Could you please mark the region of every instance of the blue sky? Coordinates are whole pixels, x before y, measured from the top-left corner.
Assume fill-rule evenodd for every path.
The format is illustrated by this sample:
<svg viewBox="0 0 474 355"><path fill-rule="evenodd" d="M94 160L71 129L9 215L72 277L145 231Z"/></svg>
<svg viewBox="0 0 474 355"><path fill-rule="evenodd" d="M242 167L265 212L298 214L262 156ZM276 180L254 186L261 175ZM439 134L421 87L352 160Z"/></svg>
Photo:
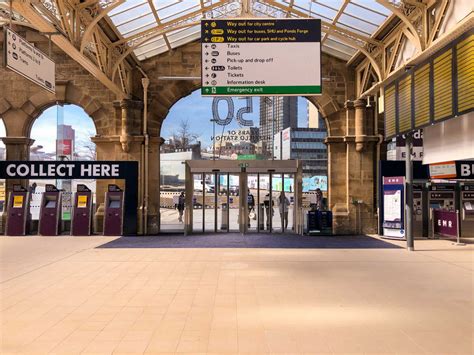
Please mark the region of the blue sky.
<svg viewBox="0 0 474 355"><path fill-rule="evenodd" d="M44 111L40 117L34 122L31 133L31 138L35 140L33 146L42 145L45 152L54 152L57 133L56 124L57 126L57 106L53 106ZM64 105L64 125L71 125L75 131L76 139L76 148L83 142L88 141L90 136L96 135L96 130L93 121L85 111L81 107L73 105Z"/></svg>
<svg viewBox="0 0 474 355"><path fill-rule="evenodd" d="M209 97L202 97L199 90L197 90L190 95L179 100L171 109L163 124L162 129L161 136L166 139L170 137L173 131L178 127L181 120L188 118L191 125L192 132L197 133L204 146L210 146L213 132L213 126L210 120L212 117L212 104L213 98ZM54 152L57 132L56 128L57 116L57 108L54 106L44 111L42 115L36 120L32 128L31 138L35 139L34 145L42 145L45 152ZM97 134L92 120L82 108L74 105L64 105L64 124L68 125L72 125L76 132L76 146L78 147L81 142L85 142L92 135ZM307 100L299 96L298 101L298 123L299 127L307 127ZM244 118L253 120L255 126L259 126L259 97L252 97L253 112L244 116ZM238 109L246 105L245 99L234 97L234 118ZM220 115L224 118L227 114L227 106L225 102L221 102L219 106ZM240 128L235 119L230 124L225 127L225 131L232 130ZM5 136L3 123L0 123L0 136ZM216 135L222 133L222 126L216 125Z"/></svg>
<svg viewBox="0 0 474 355"><path fill-rule="evenodd" d="M166 139L172 136L172 132L178 128L181 120L189 118L192 133L199 134L199 138L205 147L211 144L211 138L213 134L213 127L210 121L212 117L212 97L202 97L200 93L200 88L188 96L181 99L172 107L162 126L161 136ZM307 107L308 101L304 98L298 96L298 127L307 127ZM252 119L254 122L254 126L259 127L259 97L252 97L253 107L253 112L244 116L245 119ZM234 105L234 117L238 109L246 106L246 100L238 97L233 97ZM225 118L227 114L227 103L221 102L219 106L220 117ZM225 127L225 131L241 128L234 118L231 124ZM222 134L222 126L216 125L216 135Z"/></svg>

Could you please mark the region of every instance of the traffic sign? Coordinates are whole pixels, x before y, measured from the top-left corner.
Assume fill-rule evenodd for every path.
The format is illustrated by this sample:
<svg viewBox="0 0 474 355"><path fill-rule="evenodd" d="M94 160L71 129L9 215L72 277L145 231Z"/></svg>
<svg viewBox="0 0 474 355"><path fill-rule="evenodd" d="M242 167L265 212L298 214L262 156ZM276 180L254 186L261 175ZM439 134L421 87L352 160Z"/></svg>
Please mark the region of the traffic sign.
<svg viewBox="0 0 474 355"><path fill-rule="evenodd" d="M202 67L202 96L263 96L316 95L321 94L321 21L317 19L206 19L201 21Z"/></svg>

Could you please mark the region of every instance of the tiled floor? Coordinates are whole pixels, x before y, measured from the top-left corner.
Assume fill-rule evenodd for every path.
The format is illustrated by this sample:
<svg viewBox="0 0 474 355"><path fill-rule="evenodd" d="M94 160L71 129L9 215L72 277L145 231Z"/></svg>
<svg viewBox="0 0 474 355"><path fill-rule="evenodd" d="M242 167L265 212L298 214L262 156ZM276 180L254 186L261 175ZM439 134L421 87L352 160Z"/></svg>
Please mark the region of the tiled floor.
<svg viewBox="0 0 474 355"><path fill-rule="evenodd" d="M0 237L0 353L108 354L113 353L210 353L406 354L473 354L474 330L474 245L456 246L447 241L416 241L416 253L399 248L350 248L334 247L297 249L283 248L182 248L130 247L130 241L109 246L113 238L35 237L18 238Z"/></svg>

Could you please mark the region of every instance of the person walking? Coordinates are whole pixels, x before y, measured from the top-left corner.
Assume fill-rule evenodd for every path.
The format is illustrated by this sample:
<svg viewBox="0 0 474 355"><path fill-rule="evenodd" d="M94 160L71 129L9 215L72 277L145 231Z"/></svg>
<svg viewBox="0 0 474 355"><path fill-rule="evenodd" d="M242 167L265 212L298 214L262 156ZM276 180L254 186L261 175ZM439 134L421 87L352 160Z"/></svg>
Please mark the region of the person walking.
<svg viewBox="0 0 474 355"><path fill-rule="evenodd" d="M279 209L283 231L287 230L288 224L288 211L290 202L283 191L280 193L279 200Z"/></svg>
<svg viewBox="0 0 474 355"><path fill-rule="evenodd" d="M318 189L317 187L316 192L316 209L317 211L321 211L322 210L323 196L322 192L319 187Z"/></svg>
<svg viewBox="0 0 474 355"><path fill-rule="evenodd" d="M270 230L270 220L273 216L273 205L274 205L272 197L271 198L270 193L267 193L264 200L264 205L266 213L266 224L267 230Z"/></svg>
<svg viewBox="0 0 474 355"><path fill-rule="evenodd" d="M250 216L251 212L253 212L253 216L255 216L255 200L253 194L252 195L249 189L247 197L248 211L248 225L249 229L251 227L250 220L251 220Z"/></svg>
<svg viewBox="0 0 474 355"><path fill-rule="evenodd" d="M185 207L185 197L184 192L181 192L180 196L179 194L178 202L176 206L177 209L179 214L178 219L178 221L182 223L183 221L183 215Z"/></svg>

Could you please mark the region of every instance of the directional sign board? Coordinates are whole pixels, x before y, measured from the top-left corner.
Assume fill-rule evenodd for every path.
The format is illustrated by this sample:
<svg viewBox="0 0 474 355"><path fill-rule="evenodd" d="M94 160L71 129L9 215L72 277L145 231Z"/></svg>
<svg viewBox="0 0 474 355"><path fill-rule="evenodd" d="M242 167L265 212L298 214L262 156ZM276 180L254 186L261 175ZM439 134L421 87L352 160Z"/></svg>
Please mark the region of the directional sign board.
<svg viewBox="0 0 474 355"><path fill-rule="evenodd" d="M321 94L321 21L317 19L207 19L201 21L202 65L202 96L263 96L316 95Z"/></svg>
<svg viewBox="0 0 474 355"><path fill-rule="evenodd" d="M45 54L36 48L30 43L9 28L6 28L4 45L5 49L5 59L6 67L12 70L30 80L36 84L53 93L55 93L55 63Z"/></svg>

